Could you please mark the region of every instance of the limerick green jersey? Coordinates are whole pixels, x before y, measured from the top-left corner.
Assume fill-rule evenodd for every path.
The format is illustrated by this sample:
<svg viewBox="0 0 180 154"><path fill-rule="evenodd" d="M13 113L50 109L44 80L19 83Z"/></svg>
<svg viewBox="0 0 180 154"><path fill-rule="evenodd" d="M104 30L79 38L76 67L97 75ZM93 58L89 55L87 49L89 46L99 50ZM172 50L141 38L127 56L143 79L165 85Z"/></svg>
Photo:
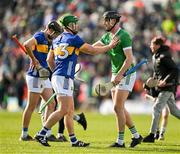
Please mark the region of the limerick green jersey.
<svg viewBox="0 0 180 154"><path fill-rule="evenodd" d="M123 29L119 29L116 33L116 37L118 37L120 41L116 47L112 49L107 52L110 57L111 61L112 70L112 74L117 74L118 72L122 66L126 58L124 52L126 52L125 50L129 48L132 48L132 40L130 36L127 31L126 31ZM100 40L104 45L108 45L111 41L113 36L112 33L108 32L104 34Z"/></svg>

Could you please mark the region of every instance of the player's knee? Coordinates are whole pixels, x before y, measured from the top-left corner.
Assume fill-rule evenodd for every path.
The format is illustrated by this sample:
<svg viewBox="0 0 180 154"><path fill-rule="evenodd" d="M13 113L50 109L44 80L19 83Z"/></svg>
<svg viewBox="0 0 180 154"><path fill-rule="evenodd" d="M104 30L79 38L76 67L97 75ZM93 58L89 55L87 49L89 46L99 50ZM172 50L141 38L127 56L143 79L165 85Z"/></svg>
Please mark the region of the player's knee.
<svg viewBox="0 0 180 154"><path fill-rule="evenodd" d="M54 110L55 106L55 102L51 103L47 106L48 108L48 110Z"/></svg>
<svg viewBox="0 0 180 154"><path fill-rule="evenodd" d="M152 116L153 118L154 119L155 118L156 120L159 116L160 118L160 112L153 112Z"/></svg>
<svg viewBox="0 0 180 154"><path fill-rule="evenodd" d="M27 106L25 111L29 112L33 112L35 110L35 106L33 105L29 105Z"/></svg>
<svg viewBox="0 0 180 154"><path fill-rule="evenodd" d="M155 106L153 108L153 116L155 117L159 117L161 113L160 109Z"/></svg>
<svg viewBox="0 0 180 154"><path fill-rule="evenodd" d="M169 115L169 112L166 112L162 114L162 117L165 119L167 119Z"/></svg>
<svg viewBox="0 0 180 154"><path fill-rule="evenodd" d="M68 114L69 109L67 105L61 105L60 109L58 110L61 111L64 115Z"/></svg>
<svg viewBox="0 0 180 154"><path fill-rule="evenodd" d="M64 116L68 114L68 110L66 109L62 109L61 107L58 111L58 113L63 114L63 116ZM55 112L57 112L56 110Z"/></svg>
<svg viewBox="0 0 180 154"><path fill-rule="evenodd" d="M73 116L74 114L74 110L71 108L70 107L67 114Z"/></svg>
<svg viewBox="0 0 180 154"><path fill-rule="evenodd" d="M154 105L153 108L153 113L160 114L162 110L161 111L160 106L156 105Z"/></svg>
<svg viewBox="0 0 180 154"><path fill-rule="evenodd" d="M115 104L114 109L115 113L117 114L123 111L123 107L116 105Z"/></svg>
<svg viewBox="0 0 180 154"><path fill-rule="evenodd" d="M69 110L66 115L68 118L72 118L73 119L74 112L70 110Z"/></svg>

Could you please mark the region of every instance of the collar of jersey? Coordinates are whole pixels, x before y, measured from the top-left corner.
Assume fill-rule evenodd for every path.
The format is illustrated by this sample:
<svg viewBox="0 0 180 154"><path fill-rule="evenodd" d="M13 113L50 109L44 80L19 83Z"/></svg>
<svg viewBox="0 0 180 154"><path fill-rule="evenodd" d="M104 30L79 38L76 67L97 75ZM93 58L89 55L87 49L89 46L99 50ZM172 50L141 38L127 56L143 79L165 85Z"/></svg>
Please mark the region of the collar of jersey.
<svg viewBox="0 0 180 154"><path fill-rule="evenodd" d="M119 27L120 28L116 31L115 35L123 28ZM112 37L112 32L111 35Z"/></svg>
<svg viewBox="0 0 180 154"><path fill-rule="evenodd" d="M115 36L121 29L121 27L118 27L120 28L116 31Z"/></svg>

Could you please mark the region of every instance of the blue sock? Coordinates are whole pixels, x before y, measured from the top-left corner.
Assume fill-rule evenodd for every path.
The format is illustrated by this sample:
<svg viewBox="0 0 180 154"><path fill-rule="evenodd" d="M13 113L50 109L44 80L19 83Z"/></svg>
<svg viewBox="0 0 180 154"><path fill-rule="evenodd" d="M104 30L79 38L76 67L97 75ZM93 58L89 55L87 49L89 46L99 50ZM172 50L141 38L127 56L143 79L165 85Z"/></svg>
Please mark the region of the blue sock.
<svg viewBox="0 0 180 154"><path fill-rule="evenodd" d="M22 131L28 131L28 128L23 128Z"/></svg>
<svg viewBox="0 0 180 154"><path fill-rule="evenodd" d="M20 136L27 137L28 135L28 128L22 128L22 135Z"/></svg>
<svg viewBox="0 0 180 154"><path fill-rule="evenodd" d="M40 135L45 136L47 132L49 129L45 127L43 127L39 133Z"/></svg>
<svg viewBox="0 0 180 154"><path fill-rule="evenodd" d="M76 144L78 141L75 135L76 134L70 134L69 137L72 144Z"/></svg>

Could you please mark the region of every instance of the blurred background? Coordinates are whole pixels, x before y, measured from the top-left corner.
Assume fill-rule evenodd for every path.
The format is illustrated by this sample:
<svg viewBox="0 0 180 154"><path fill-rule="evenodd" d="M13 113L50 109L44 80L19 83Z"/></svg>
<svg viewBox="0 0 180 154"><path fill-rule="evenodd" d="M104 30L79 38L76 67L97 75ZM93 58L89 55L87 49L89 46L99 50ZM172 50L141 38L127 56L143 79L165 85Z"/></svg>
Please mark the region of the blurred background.
<svg viewBox="0 0 180 154"><path fill-rule="evenodd" d="M87 42L91 44L99 39L104 32L101 17L104 12L110 10L118 10L122 16L121 19L121 26L129 32L133 39L133 51L136 63L145 58L147 58L150 62L137 71L137 79L133 91L129 97L127 104L132 112L137 113L151 113L151 109L152 103L147 102L144 97L144 93L142 85L147 78L152 75L151 53L149 47L151 38L157 35L163 35L166 39L166 44L170 46L172 56L180 69L180 0L27 0L1 0L0 3L0 81L0 110L18 111L23 109L25 107L27 98L27 89L25 79L25 73L29 63L29 59L11 39L12 35L16 34L21 43L28 39L37 31L44 29L45 25L51 20L56 19L65 13L71 13L79 17L80 21L80 30L79 35ZM112 103L110 95L106 97L97 97L94 91L94 86L100 82L106 82L110 80L111 71L111 67L109 59L107 55L103 54L95 56L84 55L80 54L79 61L82 65L82 69L78 76L86 81L86 83L82 83L78 81L75 82L75 105L76 109L85 110L98 111L103 114L112 113ZM180 87L178 88L176 96L179 107L180 105Z"/></svg>

